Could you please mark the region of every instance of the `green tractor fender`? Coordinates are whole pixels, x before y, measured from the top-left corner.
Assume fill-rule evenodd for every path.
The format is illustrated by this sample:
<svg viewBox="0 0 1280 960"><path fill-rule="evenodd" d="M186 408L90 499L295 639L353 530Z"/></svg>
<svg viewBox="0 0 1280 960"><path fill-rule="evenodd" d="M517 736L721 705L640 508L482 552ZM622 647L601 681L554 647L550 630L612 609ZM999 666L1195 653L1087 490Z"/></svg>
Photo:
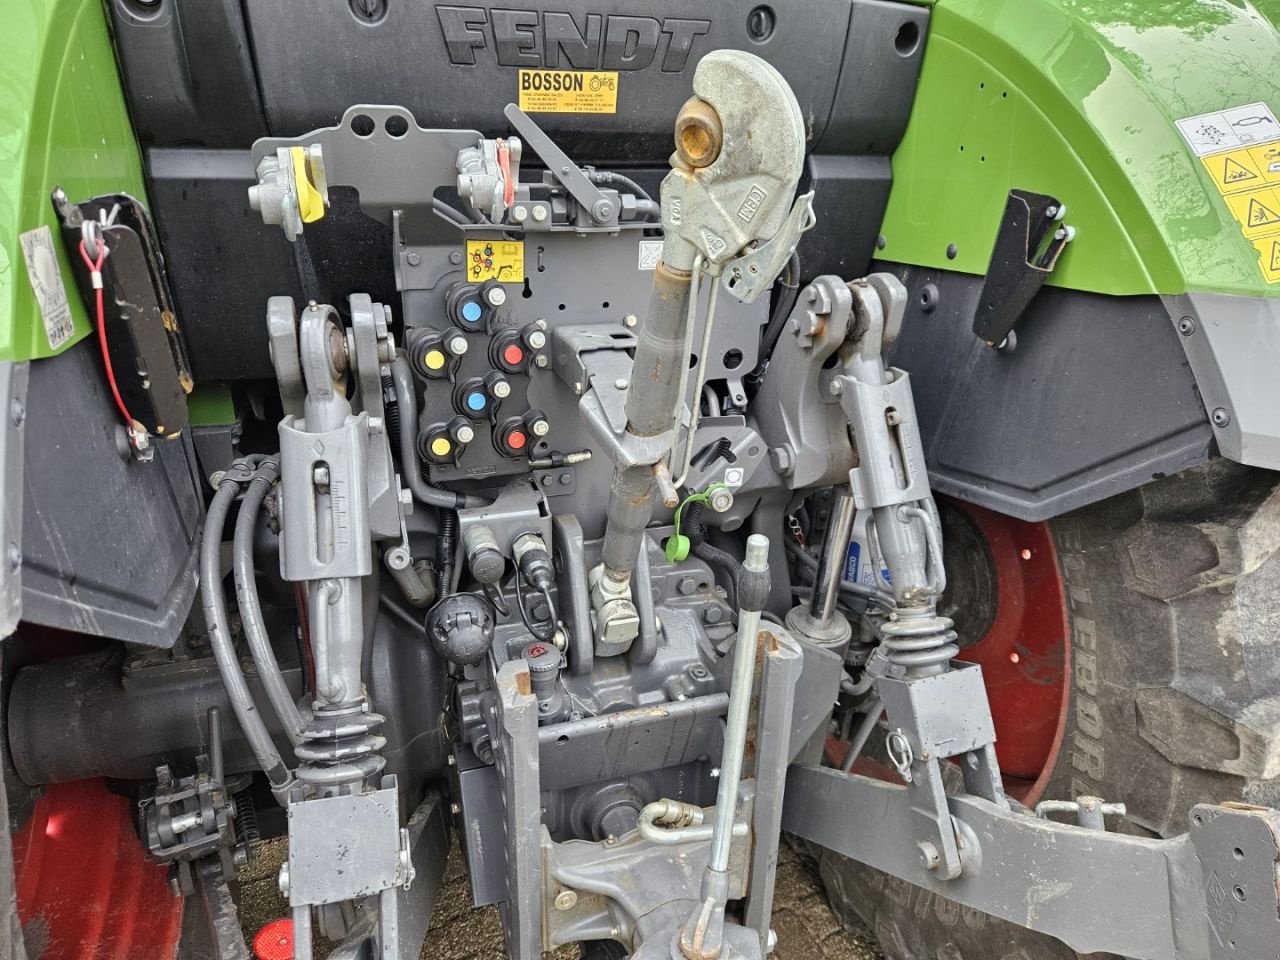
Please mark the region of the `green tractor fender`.
<svg viewBox="0 0 1280 960"><path fill-rule="evenodd" d="M1280 469L1280 413L1273 372L1280 363L1280 35L1280 3L1113 0L939 0L931 5L931 23L918 91L906 135L893 159L894 182L886 210L878 255L884 262L977 277L986 274L1010 189L1046 194L1062 200L1075 235L1047 281L1048 286L1116 298L1160 297L1178 334L1218 447L1227 458ZM1124 301L1118 300L1106 336L1126 337Z"/></svg>

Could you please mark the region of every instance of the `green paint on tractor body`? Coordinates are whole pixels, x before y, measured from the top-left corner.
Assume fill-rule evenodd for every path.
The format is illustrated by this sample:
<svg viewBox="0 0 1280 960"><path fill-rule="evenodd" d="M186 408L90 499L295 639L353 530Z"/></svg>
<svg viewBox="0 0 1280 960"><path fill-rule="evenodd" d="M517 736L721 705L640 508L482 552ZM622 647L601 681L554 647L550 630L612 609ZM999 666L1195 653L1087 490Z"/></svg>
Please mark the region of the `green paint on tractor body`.
<svg viewBox="0 0 1280 960"><path fill-rule="evenodd" d="M6 0L0 38L0 361L39 359L67 349L91 332L59 234L60 229L49 196L55 186L62 186L72 201L116 191L145 197L140 158L127 111L102 0ZM27 273L20 235L43 225L51 229L74 324L74 335L56 350L51 347Z"/></svg>
<svg viewBox="0 0 1280 960"><path fill-rule="evenodd" d="M883 259L984 275L1009 188L1052 194L1068 205L1067 221L1079 231L1048 282L1058 286L1108 294L1218 292L1254 296L1280 296L1280 284L1265 283L1254 246L1247 242L1205 169L1174 125L1178 119L1262 101L1280 113L1280 0L1251 4L1245 0L938 0L934 3L920 83L907 133L893 160L894 182L883 227Z"/></svg>

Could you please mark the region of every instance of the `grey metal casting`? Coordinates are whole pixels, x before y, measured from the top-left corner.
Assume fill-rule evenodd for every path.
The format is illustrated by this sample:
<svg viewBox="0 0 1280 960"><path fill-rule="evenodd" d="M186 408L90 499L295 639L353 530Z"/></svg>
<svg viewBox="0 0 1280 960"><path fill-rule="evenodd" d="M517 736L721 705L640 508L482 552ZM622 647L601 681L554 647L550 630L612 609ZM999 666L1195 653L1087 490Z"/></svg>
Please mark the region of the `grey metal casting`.
<svg viewBox="0 0 1280 960"><path fill-rule="evenodd" d="M6 637L13 632L21 618L22 604L21 582L23 502L22 498L24 428L26 417L28 363L2 362L0 366L0 401L3 405L3 419L0 423L0 504L0 546L4 553L0 567L0 638Z"/></svg>

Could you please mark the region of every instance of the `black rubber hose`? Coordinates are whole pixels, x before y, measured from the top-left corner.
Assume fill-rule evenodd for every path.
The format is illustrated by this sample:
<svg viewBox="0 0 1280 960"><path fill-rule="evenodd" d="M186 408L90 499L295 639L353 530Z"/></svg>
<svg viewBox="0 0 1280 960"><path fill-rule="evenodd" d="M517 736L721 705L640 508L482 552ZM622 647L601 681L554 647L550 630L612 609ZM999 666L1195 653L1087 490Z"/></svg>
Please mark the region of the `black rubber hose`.
<svg viewBox="0 0 1280 960"><path fill-rule="evenodd" d="M283 762L259 713L241 670L231 639L220 571L222 533L232 504L239 490L239 483L231 479L223 479L208 509L200 549L200 590L203 610L216 663L238 722L269 782L274 795L284 806L293 777Z"/></svg>
<svg viewBox="0 0 1280 960"><path fill-rule="evenodd" d="M391 366L401 426L399 441L399 451L401 462L401 477L408 485L415 498L428 505L450 510L471 506L486 506L490 502L484 498L450 492L430 485L421 475L419 460L413 441L413 428L418 419L417 398L408 361L403 353L398 353Z"/></svg>
<svg viewBox="0 0 1280 960"><path fill-rule="evenodd" d="M644 201L653 202L650 194L633 179L623 174L612 171L600 171L596 170L588 174L588 178L597 185L620 187Z"/></svg>
<svg viewBox="0 0 1280 960"><path fill-rule="evenodd" d="M232 556L235 587L241 618L252 656L272 707L290 740L295 746L301 741L302 719L285 681L265 627L256 582L253 545L258 516L264 499L279 473L279 465L274 459L265 459L259 466L245 493L234 529Z"/></svg>
<svg viewBox="0 0 1280 960"><path fill-rule="evenodd" d="M439 517L439 531L437 535L437 594L440 599L448 596L450 592L456 546L458 527L457 515L451 510L441 510Z"/></svg>
<svg viewBox="0 0 1280 960"><path fill-rule="evenodd" d="M764 369L781 335L783 328L795 305L800 287L800 263L798 253L793 252L781 280L782 290L761 340L758 364L754 373L758 375Z"/></svg>
<svg viewBox="0 0 1280 960"><path fill-rule="evenodd" d="M727 603L736 610L739 591L739 581L743 571L743 564L729 552L709 543L706 538L707 531L703 518L705 508L702 503L693 503L686 509L682 526L684 533L690 540L692 554L705 562L715 571L722 573L727 581Z"/></svg>
<svg viewBox="0 0 1280 960"><path fill-rule="evenodd" d="M840 593L888 611L894 610L894 600L876 589L842 580L839 586ZM800 565L812 575L817 571L818 561L796 542L788 538L784 541L787 552L798 561Z"/></svg>

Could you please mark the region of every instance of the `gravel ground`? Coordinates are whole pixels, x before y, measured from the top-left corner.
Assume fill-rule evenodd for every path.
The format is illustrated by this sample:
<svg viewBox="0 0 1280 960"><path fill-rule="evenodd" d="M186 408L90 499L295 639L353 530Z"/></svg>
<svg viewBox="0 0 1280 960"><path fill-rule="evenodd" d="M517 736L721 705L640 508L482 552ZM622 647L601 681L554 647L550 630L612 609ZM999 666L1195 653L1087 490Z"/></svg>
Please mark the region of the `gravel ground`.
<svg viewBox="0 0 1280 960"><path fill-rule="evenodd" d="M774 960L880 960L882 954L866 934L845 931L829 908L814 869L784 843L779 864L774 926L779 938ZM497 908L472 909L465 867L455 845L438 898L422 960L497 960L505 956ZM287 905L276 889L276 875L286 852L283 839L263 844L253 864L240 873L242 926L249 938L266 923L285 915ZM578 960L579 951L576 945L545 955L546 960Z"/></svg>

